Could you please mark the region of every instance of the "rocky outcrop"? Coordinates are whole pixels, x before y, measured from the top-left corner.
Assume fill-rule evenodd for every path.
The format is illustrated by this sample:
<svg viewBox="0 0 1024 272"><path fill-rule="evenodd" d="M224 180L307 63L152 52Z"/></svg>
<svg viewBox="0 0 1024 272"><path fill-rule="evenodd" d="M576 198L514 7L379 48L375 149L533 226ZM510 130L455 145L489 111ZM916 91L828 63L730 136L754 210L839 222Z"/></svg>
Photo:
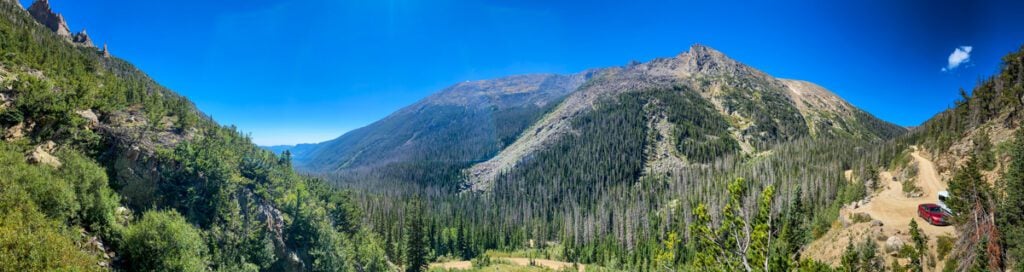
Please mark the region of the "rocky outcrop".
<svg viewBox="0 0 1024 272"><path fill-rule="evenodd" d="M66 38L70 40L72 37L71 31L62 15L52 11L48 0L38 0L32 4L28 10L31 16L38 22L54 32L59 36Z"/></svg>
<svg viewBox="0 0 1024 272"><path fill-rule="evenodd" d="M99 124L99 117L96 113L96 112L90 109L91 110L83 110L75 111L76 114L85 119L88 121L88 126L90 127L94 127Z"/></svg>
<svg viewBox="0 0 1024 272"><path fill-rule="evenodd" d="M55 168L59 168L62 164L59 159L51 154L56 148L56 143L49 141L45 143L37 146L27 155L27 159L30 163L37 164L47 165L51 166Z"/></svg>
<svg viewBox="0 0 1024 272"><path fill-rule="evenodd" d="M48 0L38 0L27 10L35 20L66 40L71 42L75 45L90 47L96 47L85 29L78 33L72 33L66 21L62 15L53 11L50 6Z"/></svg>
<svg viewBox="0 0 1024 272"><path fill-rule="evenodd" d="M105 58L110 58L111 56L110 52L108 48L107 44L104 44L103 48L101 51L102 56Z"/></svg>
<svg viewBox="0 0 1024 272"><path fill-rule="evenodd" d="M73 40L74 43L80 45L90 47L95 47L94 43L93 42L87 33L87 32L84 28L82 31L74 35Z"/></svg>
<svg viewBox="0 0 1024 272"><path fill-rule="evenodd" d="M266 226L267 230L271 235L271 239L274 245L274 253L277 258L284 261L279 263L275 270L286 271L302 271L304 264L298 253L287 245L286 240L286 236L287 226L284 217L284 213L263 198L253 193L249 188L238 191L239 205L245 207L250 205L255 207L255 215L246 212L245 217L254 216L259 222L263 222Z"/></svg>
<svg viewBox="0 0 1024 272"><path fill-rule="evenodd" d="M905 244L904 240L898 236L891 236L886 240L885 247L886 252L896 252L900 250Z"/></svg>

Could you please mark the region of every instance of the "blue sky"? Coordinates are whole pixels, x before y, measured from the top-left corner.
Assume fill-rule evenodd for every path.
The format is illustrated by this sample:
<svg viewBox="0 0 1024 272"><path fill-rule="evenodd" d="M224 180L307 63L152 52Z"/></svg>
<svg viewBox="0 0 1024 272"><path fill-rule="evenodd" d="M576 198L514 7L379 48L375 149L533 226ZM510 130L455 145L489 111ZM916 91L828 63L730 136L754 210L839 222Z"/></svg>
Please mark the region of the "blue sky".
<svg viewBox="0 0 1024 272"><path fill-rule="evenodd" d="M997 71L1000 56L1024 45L1024 25L1018 22L1024 3L1008 1L881 0L847 1L609 1L301 0L140 1L136 0L50 0L55 10L64 14L74 32L86 27L97 43L108 43L113 54L134 63L161 83L192 99L201 109L223 124L235 124L261 145L288 144L324 141L368 124L453 83L525 73L571 73L590 68L624 65L632 60L643 61L679 53L695 43L707 44L734 58L779 77L809 80L832 90L854 104L888 121L907 126L918 125L956 100L959 86L969 90L977 81ZM959 66L950 68L950 55L960 47Z"/></svg>

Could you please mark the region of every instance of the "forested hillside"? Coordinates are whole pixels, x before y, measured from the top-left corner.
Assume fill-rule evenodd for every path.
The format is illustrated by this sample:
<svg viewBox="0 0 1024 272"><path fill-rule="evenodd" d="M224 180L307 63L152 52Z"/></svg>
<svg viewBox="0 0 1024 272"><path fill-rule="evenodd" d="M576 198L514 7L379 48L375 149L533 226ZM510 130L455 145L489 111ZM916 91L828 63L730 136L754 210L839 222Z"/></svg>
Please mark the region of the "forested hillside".
<svg viewBox="0 0 1024 272"><path fill-rule="evenodd" d="M233 127L220 126L201 113L188 100L164 88L130 64L88 44L76 42L34 20L16 1L0 1L0 126L3 136L0 146L0 261L0 271L84 271L105 270L148 271L264 271L268 270L381 271L390 267L379 238L362 228L361 216L345 192L330 188L320 180L299 176L292 170L290 160L260 149ZM40 0L33 5L38 12L49 12L48 2Z"/></svg>
<svg viewBox="0 0 1024 272"><path fill-rule="evenodd" d="M1024 118L1020 113L1024 108L1024 47L1003 57L999 73L978 83L971 92L961 90L962 99L956 101L955 106L931 119L913 133L916 141L928 148L939 163L940 170L949 177L950 206L956 212L955 223L958 237L947 265L961 270L980 271L998 271L1011 268L1020 269L1024 258L1024 229L1020 229L1024 221L1024 143L1024 130L1019 129Z"/></svg>
<svg viewBox="0 0 1024 272"><path fill-rule="evenodd" d="M260 148L235 127L219 125L184 97L164 87L105 46L97 48L85 32L73 33L46 0L37 0L27 12L17 1L0 1L0 271L425 271L438 262L458 262L466 269L480 271L507 270L514 261L531 270L543 266L586 271L891 271L1018 271L1024 258L1024 129L1024 48L1005 57L999 73L982 81L951 108L911 131L877 118L814 83L774 77L700 44L676 56L565 75L539 74L458 83L370 125L324 143ZM883 190L913 196L918 167L926 164L933 185L948 182L954 236L931 236L915 219L891 237L908 237L907 242L886 250L873 232L859 232L840 247L828 235L857 224L880 229L882 222L849 211L868 206ZM826 260L807 256L815 242L835 252Z"/></svg>
<svg viewBox="0 0 1024 272"><path fill-rule="evenodd" d="M330 178L341 187L356 188L359 205L364 208L374 229L387 240L385 251L392 259L411 263L409 231L423 232L427 259L478 259L488 250L510 251L533 250L548 258L629 271L698 269L702 267L728 270L749 261L741 257L754 253L754 246L734 244L708 244L712 241L748 240L749 236L737 237L735 231L764 228L761 238L784 239L787 244L774 243L757 248L773 258L759 270L792 270L802 263L799 252L804 244L830 230L842 205L865 197L872 170L888 165L909 147L903 128L878 120L812 83L777 79L728 58L713 49L697 46L677 57L601 70L526 130L514 142L486 162L450 176L468 182L461 193L433 189L427 176L413 177L429 182L419 186L401 178L367 180L337 175ZM843 174L852 169L852 184ZM393 170L385 167L376 170L385 174ZM807 266L828 268L808 261Z"/></svg>
<svg viewBox="0 0 1024 272"><path fill-rule="evenodd" d="M474 81L456 84L367 126L345 134L334 140L309 146L298 146L289 150L298 169L335 178L378 180L397 180L454 190L460 182L459 172L474 163L487 159L512 142L528 127L598 71L587 71L572 75L559 75L547 74L514 76L490 80Z"/></svg>

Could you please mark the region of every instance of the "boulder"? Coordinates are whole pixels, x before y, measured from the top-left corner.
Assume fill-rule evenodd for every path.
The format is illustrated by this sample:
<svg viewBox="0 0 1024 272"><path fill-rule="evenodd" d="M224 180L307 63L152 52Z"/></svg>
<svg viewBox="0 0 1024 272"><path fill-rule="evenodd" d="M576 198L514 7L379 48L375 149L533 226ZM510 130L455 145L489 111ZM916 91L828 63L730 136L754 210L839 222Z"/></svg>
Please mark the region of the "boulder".
<svg viewBox="0 0 1024 272"><path fill-rule="evenodd" d="M53 148L49 151L48 152L46 144L37 146L28 154L27 159L30 163L46 165L51 166L55 168L59 168L62 164L58 158L50 154Z"/></svg>
<svg viewBox="0 0 1024 272"><path fill-rule="evenodd" d="M873 227L880 227L884 225L884 223L882 221L878 220L872 220L870 224Z"/></svg>
<svg viewBox="0 0 1024 272"><path fill-rule="evenodd" d="M23 138L25 135L26 128L25 123L19 123L15 125L8 128L4 133L3 137L7 140L17 140Z"/></svg>
<svg viewBox="0 0 1024 272"><path fill-rule="evenodd" d="M97 114L92 110L90 109L86 109L88 110L83 110L75 111L76 114L85 119L89 122L89 126L95 126L99 124L99 118Z"/></svg>
<svg viewBox="0 0 1024 272"><path fill-rule="evenodd" d="M885 244L885 248L887 252L894 252L898 251L905 245L905 241L903 241L903 239L898 236L892 236L887 239Z"/></svg>

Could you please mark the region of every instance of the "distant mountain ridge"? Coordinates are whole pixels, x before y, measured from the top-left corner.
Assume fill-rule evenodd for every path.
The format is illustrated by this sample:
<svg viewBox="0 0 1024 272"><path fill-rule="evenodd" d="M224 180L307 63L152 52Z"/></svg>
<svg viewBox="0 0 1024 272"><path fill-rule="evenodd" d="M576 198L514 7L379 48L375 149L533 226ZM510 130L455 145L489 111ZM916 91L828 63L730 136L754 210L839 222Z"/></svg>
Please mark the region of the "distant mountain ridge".
<svg viewBox="0 0 1024 272"><path fill-rule="evenodd" d="M393 166L443 168L450 173L445 179L466 181L463 186L482 190L499 175L514 168L524 160L560 141L564 135L578 133L573 124L582 116L604 103L615 103L619 95L669 89L669 100L681 99L678 105L694 109L670 118L666 114L673 109L658 99L650 100L646 119L659 140L651 143L650 152L662 152L660 159L645 162L650 167L680 167L694 163L706 162L724 154L752 154L768 150L775 144L805 137L849 137L867 140L889 139L907 130L879 119L855 107L826 89L809 82L776 78L739 62L708 46L694 45L688 51L671 58L660 58L644 63L632 63L626 66L588 70L574 75L525 75L455 84L366 127L352 131L336 139L292 151L296 168L312 173L339 173ZM682 153L692 153L690 159Z"/></svg>
<svg viewBox="0 0 1024 272"><path fill-rule="evenodd" d="M487 159L515 140L522 131L566 96L594 75L598 71L585 71L571 75L539 74L513 76L490 80L471 81L458 83L365 127L351 131L336 139L291 150L295 167L307 171L321 173L377 168L392 165L417 164L447 171L456 171L473 163Z"/></svg>

